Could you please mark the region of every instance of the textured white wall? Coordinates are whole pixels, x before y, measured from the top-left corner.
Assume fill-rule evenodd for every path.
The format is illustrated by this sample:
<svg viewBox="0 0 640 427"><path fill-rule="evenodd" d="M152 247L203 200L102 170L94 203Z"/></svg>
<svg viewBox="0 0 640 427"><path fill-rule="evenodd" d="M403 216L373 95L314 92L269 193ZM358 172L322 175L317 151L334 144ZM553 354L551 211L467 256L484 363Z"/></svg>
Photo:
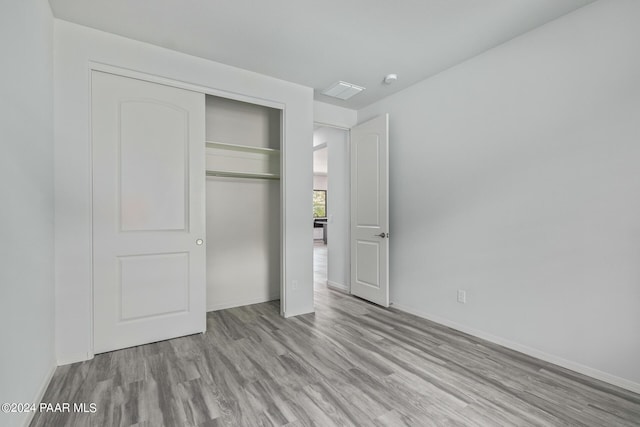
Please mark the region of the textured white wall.
<svg viewBox="0 0 640 427"><path fill-rule="evenodd" d="M640 88L640 2L629 0L596 2L476 57L359 112L359 122L383 112L390 112L391 228L390 298L397 306L640 392ZM467 290L467 305L456 303L456 289Z"/></svg>
<svg viewBox="0 0 640 427"><path fill-rule="evenodd" d="M287 282L286 304L288 316L313 312L312 232L308 213L311 209L312 161L313 103L313 89L247 71L62 21L54 20L54 65L56 162L65 166L55 170L56 331L58 362L62 364L91 358L91 199L89 121L89 69L91 61L145 73L228 93L233 96L252 97L278 104L285 108L283 136L285 149L283 166L287 184L283 192L287 228L285 232L285 265L283 280ZM298 281L298 289L293 291L292 280Z"/></svg>
<svg viewBox="0 0 640 427"><path fill-rule="evenodd" d="M53 217L53 77L52 73L53 21L48 3L44 0L3 3L0 18L0 50L2 57L0 88L0 114L2 121L0 128L0 231L0 352L0 402L37 402L55 366L54 344ZM0 414L0 426L21 426L26 422L29 414Z"/></svg>

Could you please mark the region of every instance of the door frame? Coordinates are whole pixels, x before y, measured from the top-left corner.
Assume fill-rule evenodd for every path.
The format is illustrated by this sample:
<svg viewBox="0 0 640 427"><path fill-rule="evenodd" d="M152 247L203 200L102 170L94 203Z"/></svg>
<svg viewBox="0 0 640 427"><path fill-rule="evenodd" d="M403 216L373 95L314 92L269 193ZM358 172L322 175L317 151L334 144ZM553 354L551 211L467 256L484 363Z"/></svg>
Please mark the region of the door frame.
<svg viewBox="0 0 640 427"><path fill-rule="evenodd" d="M347 202L345 206L347 222L348 225L345 236L346 252L345 266L349 269L349 275L350 277L351 259L350 246L351 234L350 220L351 208L350 204L351 194L351 179L350 175L351 145L351 127L346 127L341 125L337 125L325 122L315 121L314 119L314 126L326 127L345 131L347 136L346 141L346 156L345 161L347 166L346 175L346 186ZM329 281L327 276L327 286L339 292L343 292L351 295L351 281L349 280L345 284L346 290L329 285ZM327 247L327 258L328 256L329 247ZM328 268L328 258L327 260L327 270ZM329 180L329 175L327 175L327 179ZM310 191L314 191L312 187ZM328 148L325 142L325 146ZM312 245L314 244L312 239Z"/></svg>
<svg viewBox="0 0 640 427"><path fill-rule="evenodd" d="M193 84L147 73L133 70L95 61L89 61L87 70L88 76L88 93L87 106L89 121L88 127L89 131L88 137L89 145L89 171L90 181L89 190L90 200L93 201L93 161L92 118L91 106L92 102L92 71L98 71L187 90L261 106L273 108L281 111L280 118L280 250L280 315L284 317L286 310L286 243L286 172L285 161L286 139L284 129L287 111L284 103L267 99L254 97L210 87ZM94 245L93 232L93 202L89 207L89 220L91 231L89 242L91 247L90 281L89 302L90 321L89 330L89 338L90 348L86 359L94 358L94 260L93 249Z"/></svg>

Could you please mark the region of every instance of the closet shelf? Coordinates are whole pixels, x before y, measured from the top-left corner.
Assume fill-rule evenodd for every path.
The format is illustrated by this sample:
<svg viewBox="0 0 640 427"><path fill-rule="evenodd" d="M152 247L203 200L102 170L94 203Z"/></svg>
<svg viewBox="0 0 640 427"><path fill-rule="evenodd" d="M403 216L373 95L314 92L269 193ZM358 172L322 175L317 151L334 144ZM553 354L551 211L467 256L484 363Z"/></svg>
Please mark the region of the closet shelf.
<svg viewBox="0 0 640 427"><path fill-rule="evenodd" d="M244 178L259 179L280 180L280 174L264 173L240 172L222 171L210 170L206 170L206 176L211 177L223 177Z"/></svg>
<svg viewBox="0 0 640 427"><path fill-rule="evenodd" d="M250 146L233 144L211 141L206 141L206 148L213 148L237 151L257 153L272 155L279 155L280 150L276 149L259 147Z"/></svg>
<svg viewBox="0 0 640 427"><path fill-rule="evenodd" d="M206 141L207 155L207 176L220 177L279 180L279 166L280 160L279 156L280 150L268 148L231 144L212 141Z"/></svg>

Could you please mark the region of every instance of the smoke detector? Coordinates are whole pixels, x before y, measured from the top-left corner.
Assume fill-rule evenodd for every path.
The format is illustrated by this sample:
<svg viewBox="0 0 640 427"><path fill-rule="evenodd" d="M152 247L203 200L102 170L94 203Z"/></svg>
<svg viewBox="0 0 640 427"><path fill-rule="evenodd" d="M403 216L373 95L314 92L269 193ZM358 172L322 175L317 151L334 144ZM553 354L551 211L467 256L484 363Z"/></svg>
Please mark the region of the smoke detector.
<svg viewBox="0 0 640 427"><path fill-rule="evenodd" d="M342 81L339 81L323 91L322 90L322 94L333 97L343 100L346 100L363 91L366 88Z"/></svg>
<svg viewBox="0 0 640 427"><path fill-rule="evenodd" d="M397 74L393 73L385 76L383 82L385 83L383 84L389 85L395 82L398 78Z"/></svg>

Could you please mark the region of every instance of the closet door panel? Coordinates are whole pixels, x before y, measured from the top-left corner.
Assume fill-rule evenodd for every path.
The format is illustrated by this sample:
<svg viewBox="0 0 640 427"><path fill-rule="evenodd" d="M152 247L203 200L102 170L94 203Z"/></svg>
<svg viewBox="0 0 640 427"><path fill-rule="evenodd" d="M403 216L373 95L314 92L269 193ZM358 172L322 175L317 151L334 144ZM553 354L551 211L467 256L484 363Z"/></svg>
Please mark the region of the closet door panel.
<svg viewBox="0 0 640 427"><path fill-rule="evenodd" d="M186 313L189 307L188 298L189 270L188 266L189 260L188 253L126 256L118 257L119 265L120 299L118 303L121 313L120 317L122 321L149 318L159 315Z"/></svg>
<svg viewBox="0 0 640 427"><path fill-rule="evenodd" d="M99 353L205 331L206 267L205 224L204 94L95 71L92 75L92 136L93 170L94 352Z"/></svg>
<svg viewBox="0 0 640 427"><path fill-rule="evenodd" d="M128 100L121 103L119 114L120 151L119 160L121 227L122 231L163 230L184 230L188 228L186 222L187 218L188 164L189 134L188 130L189 118L188 111L153 100Z"/></svg>

